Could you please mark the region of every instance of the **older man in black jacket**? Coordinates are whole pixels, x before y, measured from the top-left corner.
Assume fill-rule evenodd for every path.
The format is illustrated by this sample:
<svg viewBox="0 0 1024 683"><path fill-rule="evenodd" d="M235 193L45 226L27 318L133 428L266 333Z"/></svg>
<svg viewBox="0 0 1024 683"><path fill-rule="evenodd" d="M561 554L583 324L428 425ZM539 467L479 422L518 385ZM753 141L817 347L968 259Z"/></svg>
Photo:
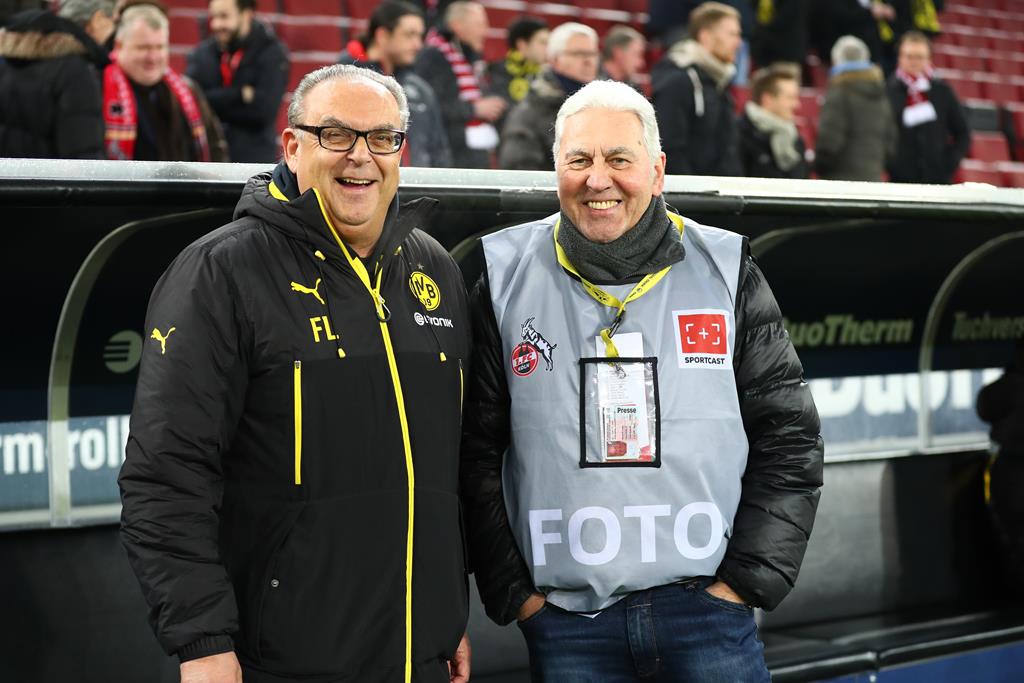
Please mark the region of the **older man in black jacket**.
<svg viewBox="0 0 1024 683"><path fill-rule="evenodd" d="M751 607L775 608L793 587L811 531L821 485L823 452L818 415L772 293L741 235L702 225L667 210L662 196L665 160L651 103L625 84L597 80L566 100L556 119L555 155L560 213L484 237L485 271L471 300L475 344L462 449L461 482L472 564L487 613L501 625L517 619L528 644L535 681L642 681L656 670L663 681L769 681Z"/></svg>
<svg viewBox="0 0 1024 683"><path fill-rule="evenodd" d="M232 162L273 162L279 157L279 148L275 126L276 118L287 84L289 61L285 46L264 23L254 20L255 0L211 0L209 6L211 36L198 45L189 56L187 75L199 85L223 125Z"/></svg>

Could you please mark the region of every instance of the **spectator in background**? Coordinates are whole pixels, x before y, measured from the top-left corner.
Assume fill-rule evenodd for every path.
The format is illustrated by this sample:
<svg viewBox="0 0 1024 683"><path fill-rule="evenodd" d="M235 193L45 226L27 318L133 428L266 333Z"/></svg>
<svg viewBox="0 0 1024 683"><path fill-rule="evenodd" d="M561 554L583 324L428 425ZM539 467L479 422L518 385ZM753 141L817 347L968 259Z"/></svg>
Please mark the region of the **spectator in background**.
<svg viewBox="0 0 1024 683"><path fill-rule="evenodd" d="M115 39L117 60L104 70L104 100L103 113L106 125L106 154L109 159L176 161L228 161L227 147L221 127L198 85L169 68L169 32L167 16L154 5L130 6L122 12Z"/></svg>
<svg viewBox="0 0 1024 683"><path fill-rule="evenodd" d="M652 97L667 156L666 172L673 174L716 175L733 176L741 174L737 145L737 134L733 99L728 87L736 70L733 63L741 41L739 13L733 8L716 2L707 2L694 11L689 24L689 37L673 45L652 71Z"/></svg>
<svg viewBox="0 0 1024 683"><path fill-rule="evenodd" d="M555 135L554 124L558 111L565 99L596 78L598 70L598 34L590 27L576 22L567 22L556 27L551 33L547 48L548 64L538 77L534 79L525 98L512 109L503 128L499 158L499 168L512 170L551 170L554 165L552 150Z"/></svg>
<svg viewBox="0 0 1024 683"><path fill-rule="evenodd" d="M985 495L995 526L1004 557L1004 563L1010 579L1007 584L1013 586L1019 597L1024 595L1024 499L1021 495L1024 485L1024 338L1019 338L1016 343L1014 358L1004 374L996 381L982 388L977 398L977 413L981 419L991 424L991 438L995 453L989 463Z"/></svg>
<svg viewBox="0 0 1024 683"><path fill-rule="evenodd" d="M756 71L751 80L751 100L747 102L738 123L740 146L740 155L745 176L752 177L787 178L794 179L807 178L809 171L806 159L806 148L793 120L800 105L798 71L780 64Z"/></svg>
<svg viewBox="0 0 1024 683"><path fill-rule="evenodd" d="M362 38L351 41L339 59L339 63L362 66L393 77L402 85L407 97L410 114L409 131L402 157L403 165L426 167L450 167L452 163L451 150L435 94L429 84L412 70L412 66L423 45L425 22L423 11L419 7L403 0L384 0L371 14L367 33Z"/></svg>
<svg viewBox="0 0 1024 683"><path fill-rule="evenodd" d="M507 106L503 98L496 95L483 96L481 78L485 64L481 61L488 25L486 10L477 1L457 0L448 5L443 28L429 30L425 46L416 59L414 70L434 89L440 107L452 153L453 166L463 168L491 168L491 153L498 147L498 133L493 123L501 117Z"/></svg>
<svg viewBox="0 0 1024 683"><path fill-rule="evenodd" d="M758 0L755 4L755 19L751 43L751 51L754 62L763 67L780 62L802 65L807 54L808 44L809 0Z"/></svg>
<svg viewBox="0 0 1024 683"><path fill-rule="evenodd" d="M113 35L115 29L114 8L114 0L63 0L60 4L58 15L82 27L92 40L100 46L104 46Z"/></svg>
<svg viewBox="0 0 1024 683"><path fill-rule="evenodd" d="M642 89L636 77L644 71L646 65L645 60L646 41L642 34L627 25L616 25L611 28L605 36L601 54L602 60L600 72L598 77L603 80L615 80L625 83L642 93Z"/></svg>
<svg viewBox="0 0 1024 683"><path fill-rule="evenodd" d="M853 36L844 36L837 41L832 50L832 69L829 85L821 111L816 146L816 169L822 179L880 181L887 162L893 157L896 147L897 129L892 115L882 71L871 62L868 46L861 40Z"/></svg>
<svg viewBox="0 0 1024 683"><path fill-rule="evenodd" d="M28 10L14 16L0 34L0 157L103 159L104 124L103 119L103 99L98 72L108 64L107 54L86 31L97 13L109 18L113 11L113 1L92 0L66 4L77 7L74 17L89 17L80 22L42 10Z"/></svg>
<svg viewBox="0 0 1024 683"><path fill-rule="evenodd" d="M289 70L289 58L285 47L268 26L254 19L256 0L210 0L209 5L209 23L211 36L199 44L189 55L187 73L202 89L207 100L223 124L231 159L236 162L273 163L280 155L275 121L287 86Z"/></svg>
<svg viewBox="0 0 1024 683"><path fill-rule="evenodd" d="M931 183L950 183L961 161L969 149L971 135L962 107L951 87L935 75L931 63L931 45L925 34L911 30L902 36L898 50L898 68L888 81L889 100L899 134L896 156L889 165L890 179L895 182Z"/></svg>
<svg viewBox="0 0 1024 683"><path fill-rule="evenodd" d="M542 20L534 17L524 16L513 21L507 28L508 51L503 59L488 64L489 92L502 97L510 108L520 101L526 96L531 82L540 72L547 60L547 45L550 34L547 24Z"/></svg>

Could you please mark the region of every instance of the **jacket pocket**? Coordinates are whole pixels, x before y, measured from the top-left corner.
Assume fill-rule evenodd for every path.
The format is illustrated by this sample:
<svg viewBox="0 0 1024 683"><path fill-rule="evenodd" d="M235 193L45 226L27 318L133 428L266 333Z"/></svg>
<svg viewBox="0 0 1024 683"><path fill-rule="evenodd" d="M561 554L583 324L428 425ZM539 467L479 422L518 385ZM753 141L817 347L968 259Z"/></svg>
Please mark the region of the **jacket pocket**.
<svg viewBox="0 0 1024 683"><path fill-rule="evenodd" d="M302 363L299 359L294 361L293 380L294 426L294 482L297 486L302 484L301 474L302 454Z"/></svg>

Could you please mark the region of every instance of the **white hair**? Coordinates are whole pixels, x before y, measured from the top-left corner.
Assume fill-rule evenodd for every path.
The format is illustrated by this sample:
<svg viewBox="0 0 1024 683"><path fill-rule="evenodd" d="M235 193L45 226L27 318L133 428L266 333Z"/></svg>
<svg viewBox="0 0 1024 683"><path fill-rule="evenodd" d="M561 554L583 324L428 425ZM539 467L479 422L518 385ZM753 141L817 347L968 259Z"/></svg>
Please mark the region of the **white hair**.
<svg viewBox="0 0 1024 683"><path fill-rule="evenodd" d="M560 25L553 29L550 33L547 45L547 57L549 62L554 60L558 56L565 50L568 42L574 35L582 35L592 39L596 47L598 43L598 34L594 29L586 25L575 22L568 22Z"/></svg>
<svg viewBox="0 0 1024 683"><path fill-rule="evenodd" d="M169 21L166 15L154 5L142 4L127 7L121 14L115 40L122 41L138 22L142 22L152 30L169 31Z"/></svg>
<svg viewBox="0 0 1024 683"><path fill-rule="evenodd" d="M552 151L557 166L561 139L567 118L588 109L601 109L634 113L642 124L644 145L653 165L657 163L661 153L660 136L654 109L651 103L642 95L630 86L624 83L610 80L597 80L589 83L564 101L558 112L555 123L555 136Z"/></svg>

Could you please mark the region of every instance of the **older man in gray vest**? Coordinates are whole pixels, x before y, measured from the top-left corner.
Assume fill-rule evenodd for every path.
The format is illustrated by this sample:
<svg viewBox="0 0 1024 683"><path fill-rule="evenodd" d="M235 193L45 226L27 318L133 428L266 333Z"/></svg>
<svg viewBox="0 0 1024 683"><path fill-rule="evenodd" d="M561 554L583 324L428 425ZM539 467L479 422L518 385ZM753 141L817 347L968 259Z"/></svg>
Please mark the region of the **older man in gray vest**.
<svg viewBox="0 0 1024 683"><path fill-rule="evenodd" d="M741 235L702 225L667 210L662 195L665 164L652 105L626 84L603 81L589 84L565 101L557 116L554 149L561 211L544 219L504 230L483 239L486 267L473 299L475 350L465 418L461 474L472 564L488 615L502 625L516 618L528 644L534 681L578 682L659 680L709 682L769 680L751 608L774 609L793 586L810 535L821 485L823 452L817 413L774 297Z"/></svg>

